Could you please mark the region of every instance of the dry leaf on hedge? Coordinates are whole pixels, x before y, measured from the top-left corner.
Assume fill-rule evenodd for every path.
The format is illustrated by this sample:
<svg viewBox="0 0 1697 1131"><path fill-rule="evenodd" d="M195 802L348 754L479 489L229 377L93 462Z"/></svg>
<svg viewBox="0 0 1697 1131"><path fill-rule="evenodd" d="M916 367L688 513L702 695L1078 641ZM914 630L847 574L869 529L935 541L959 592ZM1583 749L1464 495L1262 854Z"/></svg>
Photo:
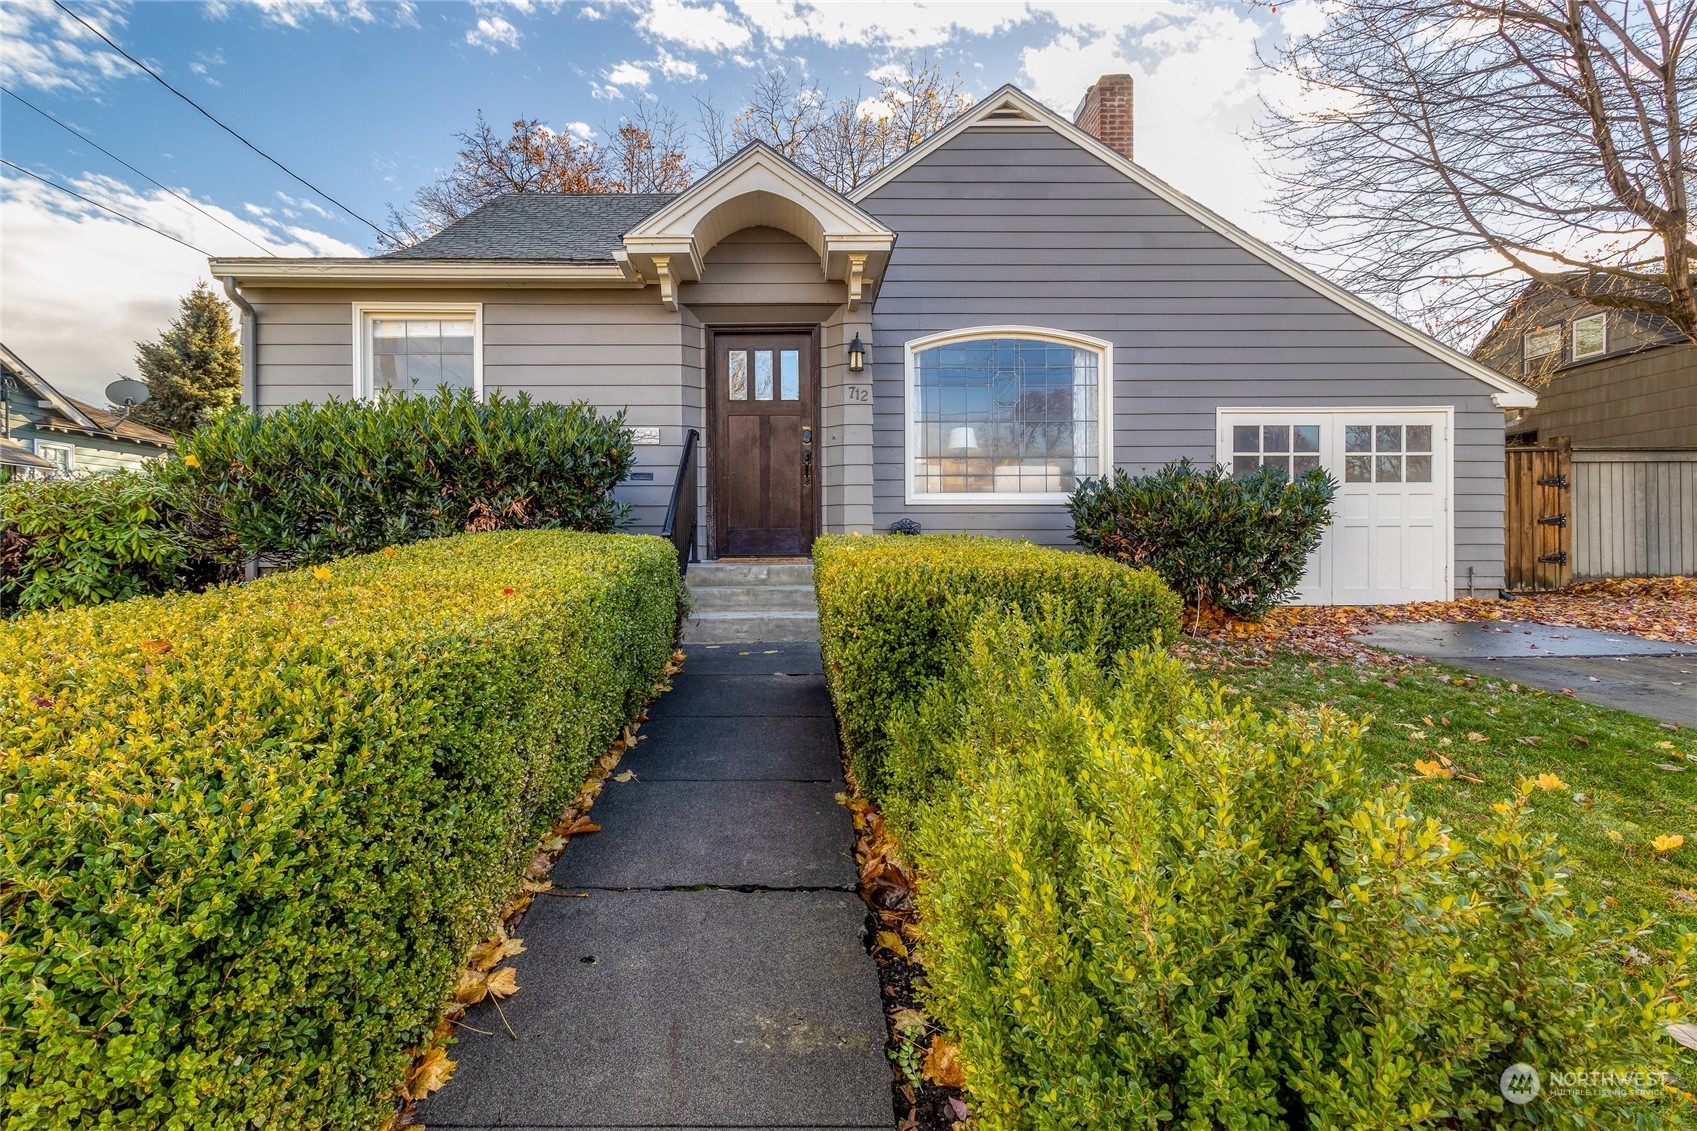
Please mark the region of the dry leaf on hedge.
<svg viewBox="0 0 1697 1131"><path fill-rule="evenodd" d="M503 1000L515 994L519 988L516 978L516 970L511 967L503 967L488 975L486 985L488 994L496 1000Z"/></svg>
<svg viewBox="0 0 1697 1131"><path fill-rule="evenodd" d="M423 1099L442 1088L451 1078L456 1062L448 1059L445 1050L440 1047L433 1047L425 1053L413 1067L406 1087L407 1097L414 1101Z"/></svg>
<svg viewBox="0 0 1697 1131"><path fill-rule="evenodd" d="M565 847L566 839L563 835L551 834L541 840L539 846L541 853L554 853Z"/></svg>
<svg viewBox="0 0 1697 1131"><path fill-rule="evenodd" d="M587 816L579 816L568 828L565 835L569 836L584 835L601 831L601 826L595 823Z"/></svg>
<svg viewBox="0 0 1697 1131"><path fill-rule="evenodd" d="M522 940L501 935L488 940L473 948L467 964L479 971L488 971L504 959L525 952Z"/></svg>
<svg viewBox="0 0 1697 1131"><path fill-rule="evenodd" d="M466 1005L475 1004L483 1000L488 991L488 975L482 971L470 968L460 970L453 996L456 1002Z"/></svg>
<svg viewBox="0 0 1697 1131"><path fill-rule="evenodd" d="M908 949L899 934L893 931L885 930L879 932L877 936L877 945L903 958L908 957Z"/></svg>
<svg viewBox="0 0 1697 1131"><path fill-rule="evenodd" d="M162 655L173 650L173 645L171 641L164 639L149 639L142 643L141 648L147 652L158 655Z"/></svg>
<svg viewBox="0 0 1697 1131"><path fill-rule="evenodd" d="M923 1075L933 1083L941 1087L964 1088L966 1081L963 1067L960 1061L958 1050L942 1036L937 1036L932 1042L923 1062Z"/></svg>

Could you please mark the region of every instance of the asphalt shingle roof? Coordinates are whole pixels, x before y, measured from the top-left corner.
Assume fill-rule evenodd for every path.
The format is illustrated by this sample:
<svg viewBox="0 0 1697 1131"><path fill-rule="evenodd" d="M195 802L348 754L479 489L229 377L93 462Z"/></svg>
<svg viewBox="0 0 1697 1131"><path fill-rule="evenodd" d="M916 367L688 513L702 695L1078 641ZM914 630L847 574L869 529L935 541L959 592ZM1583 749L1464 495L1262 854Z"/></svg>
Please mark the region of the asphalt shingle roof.
<svg viewBox="0 0 1697 1131"><path fill-rule="evenodd" d="M656 193L628 194L590 194L516 193L494 199L421 243L385 254L384 258L549 260L579 263L610 263L624 233L673 199L676 194Z"/></svg>

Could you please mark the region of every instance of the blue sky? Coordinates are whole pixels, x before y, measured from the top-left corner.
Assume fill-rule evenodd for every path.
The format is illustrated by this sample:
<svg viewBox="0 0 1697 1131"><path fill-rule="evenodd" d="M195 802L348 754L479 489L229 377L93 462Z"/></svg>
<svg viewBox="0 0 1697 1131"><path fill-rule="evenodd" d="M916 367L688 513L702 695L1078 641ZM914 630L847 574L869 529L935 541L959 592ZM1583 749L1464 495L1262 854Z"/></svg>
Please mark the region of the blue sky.
<svg viewBox="0 0 1697 1131"><path fill-rule="evenodd" d="M1137 158L1150 170L1275 243L1281 235L1273 198L1244 136L1271 81L1255 57L1317 17L1313 0L1271 8L1233 2L819 3L767 0L602 0L592 3L499 2L319 3L308 0L143 1L65 0L70 7L254 143L367 219L377 222L453 160L454 133L469 126L479 108L494 122L537 116L556 128L607 132L639 99L658 99L692 124L700 96L734 111L762 72L778 65L837 96L873 88L880 69L927 57L960 76L975 96L1012 81L1068 115L1099 74L1128 70L1136 80ZM10 97L0 97L0 156L217 255L260 254L255 243L285 255L369 254L377 244L372 230L293 180L116 55L47 0L6 0L0 7L0 82L199 206L197 213ZM133 373L134 340L155 335L206 268L200 254L0 167L0 338L67 392L93 400L117 373Z"/></svg>

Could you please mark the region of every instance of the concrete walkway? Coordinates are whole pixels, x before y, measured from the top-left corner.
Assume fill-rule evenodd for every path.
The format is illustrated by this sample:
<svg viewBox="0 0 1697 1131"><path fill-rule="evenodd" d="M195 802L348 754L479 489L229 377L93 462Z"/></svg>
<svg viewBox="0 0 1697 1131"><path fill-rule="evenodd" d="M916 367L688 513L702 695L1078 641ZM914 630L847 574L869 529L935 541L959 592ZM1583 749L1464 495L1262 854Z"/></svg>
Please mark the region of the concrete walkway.
<svg viewBox="0 0 1697 1131"><path fill-rule="evenodd" d="M1549 691L1571 691L1577 699L1684 726L1697 727L1697 648L1618 633L1523 622L1481 622L1459 623L1418 622L1376 626L1354 637L1358 641L1398 653L1438 661L1473 672Z"/></svg>
<svg viewBox="0 0 1697 1131"><path fill-rule="evenodd" d="M692 647L672 690L653 706L643 741L620 763L636 780L607 782L592 815L605 831L571 841L554 872L555 893L537 898L517 932L528 950L514 960L521 992L501 1006L516 1041L488 1004L472 1010L465 1022L494 1036L465 1032L450 1055L459 1062L452 1081L420 1110L431 1128L690 1129L885 1131L892 1126L891 1070L883 1053L884 1025L876 971L861 942L866 910L854 891L853 828L834 796L845 787L816 644L743 644Z"/></svg>

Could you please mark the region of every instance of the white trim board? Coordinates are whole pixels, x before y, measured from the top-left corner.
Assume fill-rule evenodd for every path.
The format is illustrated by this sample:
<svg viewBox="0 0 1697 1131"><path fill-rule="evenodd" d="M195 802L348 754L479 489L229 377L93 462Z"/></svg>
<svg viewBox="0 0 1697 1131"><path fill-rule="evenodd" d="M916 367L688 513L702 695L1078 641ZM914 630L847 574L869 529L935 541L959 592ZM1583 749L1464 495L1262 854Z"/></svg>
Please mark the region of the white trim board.
<svg viewBox="0 0 1697 1131"><path fill-rule="evenodd" d="M963 327L922 336L904 343L903 475L904 499L907 506L1063 506L1071 497L1070 492L993 492L919 493L914 490L915 453L914 444L916 399L914 353L953 341L1005 337L1061 343L1090 349L1098 353L1098 468L1093 475L1109 475L1114 465L1113 437L1115 388L1113 345L1110 341L1078 332L1038 326L1001 324Z"/></svg>
<svg viewBox="0 0 1697 1131"><path fill-rule="evenodd" d="M1142 187L1281 272L1397 338L1494 389L1493 402L1500 408L1531 408L1537 403L1537 395L1529 388L1407 325L1253 236L1149 172L1010 84L1002 87L959 116L848 195L857 205L950 141L974 126L1027 125L1021 120L994 117L999 113L1018 113L1055 131Z"/></svg>
<svg viewBox="0 0 1697 1131"><path fill-rule="evenodd" d="M375 394L372 378L372 353L369 323L373 317L396 316L407 318L438 318L461 319L470 314L473 326L473 386L476 397L480 400L484 397L483 303L379 302L351 304L353 345L352 386L353 398L360 400L371 399Z"/></svg>

